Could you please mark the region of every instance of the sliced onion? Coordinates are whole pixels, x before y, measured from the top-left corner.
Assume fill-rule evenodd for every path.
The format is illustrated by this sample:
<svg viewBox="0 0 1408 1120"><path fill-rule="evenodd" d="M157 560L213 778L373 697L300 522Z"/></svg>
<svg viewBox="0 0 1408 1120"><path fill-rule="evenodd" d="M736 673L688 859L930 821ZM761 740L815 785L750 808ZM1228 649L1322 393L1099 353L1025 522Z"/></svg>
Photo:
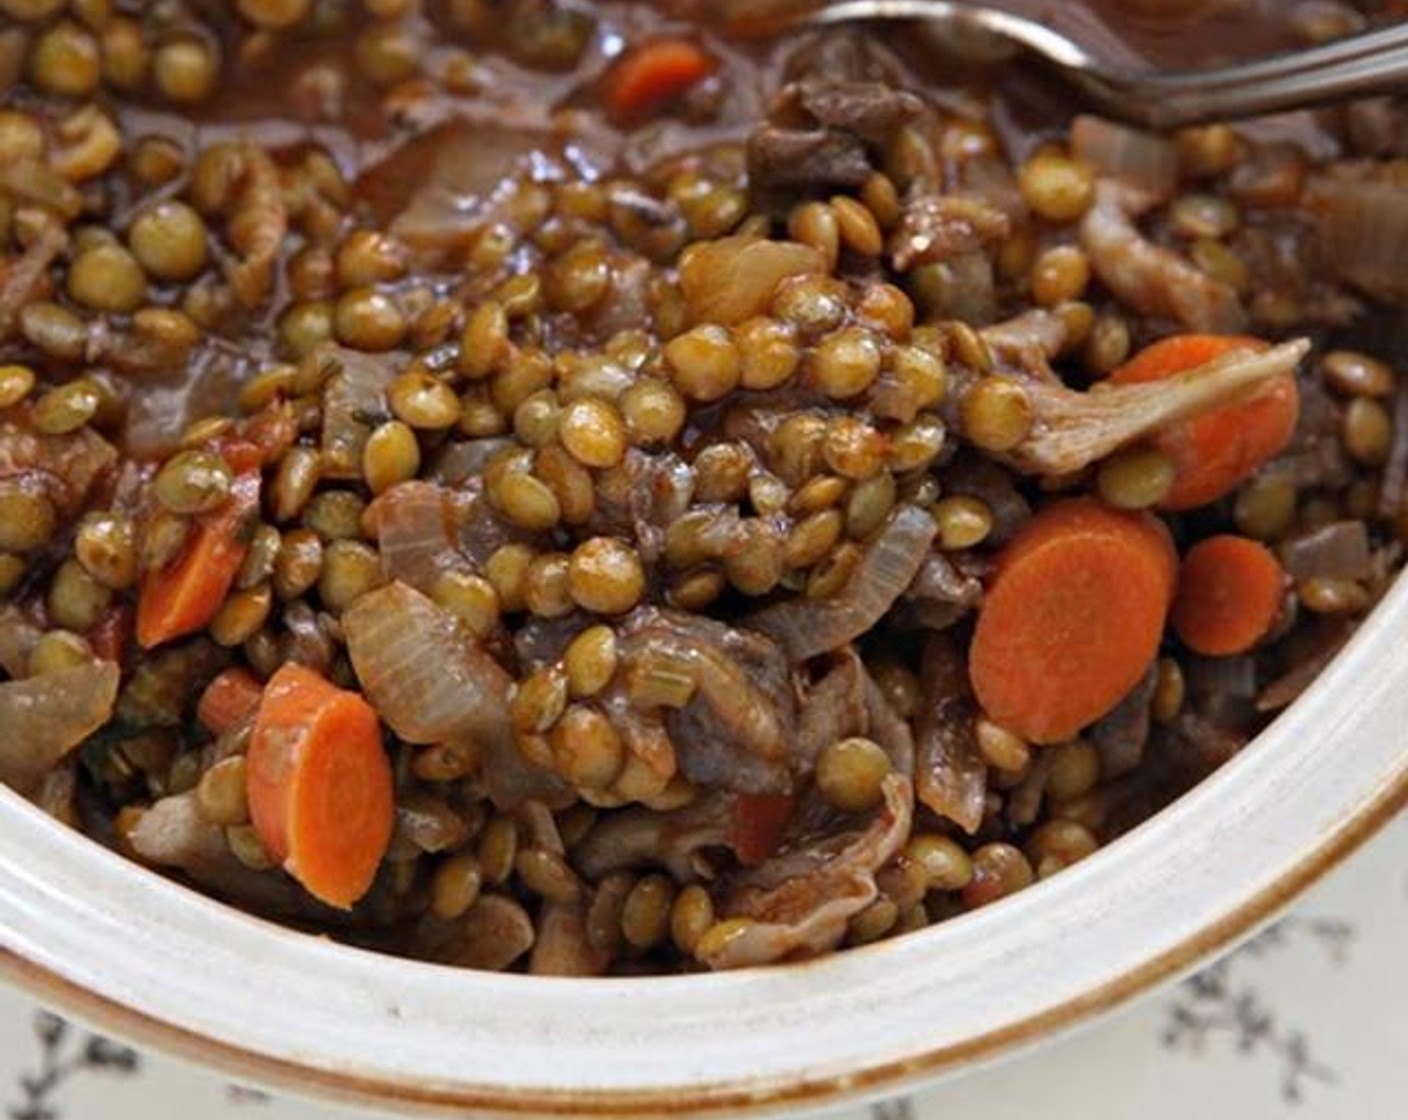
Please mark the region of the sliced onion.
<svg viewBox="0 0 1408 1120"><path fill-rule="evenodd" d="M0 269L0 342L8 336L20 309L34 300L48 275L49 267L67 243L67 234L57 222L45 222L33 242L23 253ZM40 166L10 164L2 178L29 179L31 184L47 170ZM72 188L59 181L59 185L72 193ZM44 202L52 204L51 199L45 198Z"/></svg>
<svg viewBox="0 0 1408 1120"><path fill-rule="evenodd" d="M1364 521L1339 521L1330 523L1283 542L1277 549L1279 559L1289 575L1297 581L1315 578L1325 578L1358 580L1369 577L1373 570L1371 547Z"/></svg>
<svg viewBox="0 0 1408 1120"><path fill-rule="evenodd" d="M433 601L404 583L395 582L361 597L341 618L348 648L358 678L381 717L408 743L435 744L463 735L490 740L510 739L507 706L513 684L508 674Z"/></svg>
<svg viewBox="0 0 1408 1120"><path fill-rule="evenodd" d="M162 798L144 812L128 837L137 855L152 863L194 872L233 859L220 826L208 822L200 815L194 791Z"/></svg>
<svg viewBox="0 0 1408 1120"><path fill-rule="evenodd" d="M315 360L332 364L336 369L325 386L323 408L322 457L324 478L352 479L360 476L363 449L378 420L387 410L385 392L396 373L386 356L376 356L328 343L317 349Z"/></svg>
<svg viewBox="0 0 1408 1120"><path fill-rule="evenodd" d="M444 445L434 459L429 476L434 481L453 487L461 486L482 475L494 457L501 452L515 448L519 445L510 437L488 437L471 440L455 440Z"/></svg>
<svg viewBox="0 0 1408 1120"><path fill-rule="evenodd" d="M546 902L539 914L536 939L533 945L528 966L531 975L576 976L599 976L605 972L610 962L610 952L593 946L587 937L585 907L583 903Z"/></svg>
<svg viewBox="0 0 1408 1120"><path fill-rule="evenodd" d="M779 284L790 277L826 273L825 259L819 251L802 243L733 236L700 245L689 253L680 269L680 284L691 318L696 322L735 324L766 311Z"/></svg>
<svg viewBox="0 0 1408 1120"><path fill-rule="evenodd" d="M0 780L23 793L30 792L53 766L111 718L121 673L114 662L96 661L0 685Z"/></svg>
<svg viewBox="0 0 1408 1120"><path fill-rule="evenodd" d="M809 687L799 711L797 728L792 753L796 762L810 769L822 751L835 742L856 735L865 733L867 721L867 685L869 680L858 656L848 647L841 651L836 664L814 684Z"/></svg>
<svg viewBox="0 0 1408 1120"><path fill-rule="evenodd" d="M1156 205L1171 198L1177 186L1179 166L1178 152L1174 144L1162 137L1089 115L1080 115L1073 122L1071 133L1071 148L1074 155L1092 167L1100 176L1114 179L1140 193L1148 205Z"/></svg>
<svg viewBox="0 0 1408 1120"><path fill-rule="evenodd" d="M885 614L915 578L938 532L930 514L913 506L901 506L868 548L845 586L833 599L822 601L793 598L754 613L746 624L774 638L794 661L802 661L843 646L868 632Z"/></svg>
<svg viewBox="0 0 1408 1120"><path fill-rule="evenodd" d="M978 746L974 728L975 711L969 696L964 660L953 642L944 636L934 636L926 645L921 666L922 698L915 729L916 742L915 789L918 799L933 812L973 834L982 823L986 804L987 768Z"/></svg>
<svg viewBox="0 0 1408 1120"><path fill-rule="evenodd" d="M18 678L24 675L30 653L42 633L41 629L24 616L20 610L11 604L0 609L0 670L12 677Z"/></svg>
<svg viewBox="0 0 1408 1120"><path fill-rule="evenodd" d="M729 888L722 909L725 917L744 916L753 921L723 944L710 946L701 961L716 970L765 964L786 959L811 956L834 949L844 939L850 920L878 896L876 873L897 853L909 836L913 815L913 790L907 778L891 773L883 781L884 805L858 830L812 839L741 874Z"/></svg>
<svg viewBox="0 0 1408 1120"><path fill-rule="evenodd" d="M552 137L537 120L491 122L482 120L454 119L425 128L422 124L408 142L398 142L384 159L364 169L357 182L358 197L366 200L393 233L433 260L463 249L478 229L491 220L499 186L519 171L530 157L554 146Z"/></svg>
<svg viewBox="0 0 1408 1120"><path fill-rule="evenodd" d="M385 576L430 594L437 579L446 572L461 566L463 562L455 546L458 516L453 497L449 492L431 483L412 481L393 487L377 499L378 544Z"/></svg>
<svg viewBox="0 0 1408 1120"><path fill-rule="evenodd" d="M1332 266L1341 278L1378 298L1402 305L1408 304L1408 272L1403 265L1408 256L1408 192L1402 185L1362 180L1322 179L1313 186L1310 198L1324 213L1323 229Z"/></svg>
<svg viewBox="0 0 1408 1120"><path fill-rule="evenodd" d="M890 760L893 771L911 779L915 772L916 751L913 733L909 722L900 716L874 679L862 668L863 673L868 737L883 749Z"/></svg>

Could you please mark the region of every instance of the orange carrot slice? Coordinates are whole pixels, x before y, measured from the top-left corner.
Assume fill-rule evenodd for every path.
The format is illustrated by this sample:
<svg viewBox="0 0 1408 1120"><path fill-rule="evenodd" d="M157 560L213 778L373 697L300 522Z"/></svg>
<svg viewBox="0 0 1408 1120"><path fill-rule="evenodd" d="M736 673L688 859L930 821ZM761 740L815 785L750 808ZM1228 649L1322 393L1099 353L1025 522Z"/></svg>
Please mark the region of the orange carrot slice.
<svg viewBox="0 0 1408 1120"><path fill-rule="evenodd" d="M247 795L252 823L267 850L314 896L334 907L348 908L368 891L389 843L394 819L393 778L375 711L359 694L339 689L309 669L290 662L279 669L264 688L247 757Z"/></svg>
<svg viewBox="0 0 1408 1120"><path fill-rule="evenodd" d="M236 667L224 671L214 678L202 694L197 706L197 720L208 730L218 736L243 722L255 713L259 705L263 690L261 682L247 669Z"/></svg>
<svg viewBox="0 0 1408 1120"><path fill-rule="evenodd" d="M1046 507L1002 550L977 620L969 657L970 681L981 705L989 718L1036 743L1062 742L1111 710L1139 680L1156 656L1175 583L1176 557L1166 530L1151 516L1119 512L1090 499L1073 499Z"/></svg>
<svg viewBox="0 0 1408 1120"><path fill-rule="evenodd" d="M642 117L656 111L714 71L716 62L697 45L685 39L666 38L653 41L631 50L614 67L607 79L607 104L611 116L619 120Z"/></svg>
<svg viewBox="0 0 1408 1120"><path fill-rule="evenodd" d="M1154 444L1173 460L1176 470L1174 485L1159 506L1167 510L1183 510L1205 505L1227 494L1285 447L1292 435L1299 415L1299 394L1294 374L1287 374L1272 381L1253 397L1170 427L1152 439ZM1110 376L1111 383L1122 384L1160 380L1205 364L1237 348L1264 350L1268 344L1251 337L1188 334L1170 337L1150 345Z"/></svg>
<svg viewBox="0 0 1408 1120"><path fill-rule="evenodd" d="M1252 649L1271 628L1279 614L1289 578L1272 552L1258 542L1236 535L1221 535L1202 540L1189 549L1182 564L1171 620L1175 633L1192 651L1209 656L1228 656Z"/></svg>
<svg viewBox="0 0 1408 1120"><path fill-rule="evenodd" d="M139 645L147 649L200 630L218 613L248 551L247 526L258 510L261 476L256 468L240 474L233 483L231 497L223 506L196 521L182 550L168 566L146 573L140 589L136 628Z"/></svg>

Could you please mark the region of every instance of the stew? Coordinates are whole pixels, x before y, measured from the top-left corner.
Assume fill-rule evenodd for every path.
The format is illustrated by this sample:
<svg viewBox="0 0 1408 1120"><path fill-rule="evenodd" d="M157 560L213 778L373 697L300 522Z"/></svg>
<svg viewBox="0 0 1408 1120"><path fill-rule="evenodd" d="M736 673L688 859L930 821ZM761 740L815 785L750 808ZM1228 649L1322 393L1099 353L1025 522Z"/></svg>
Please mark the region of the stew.
<svg viewBox="0 0 1408 1120"><path fill-rule="evenodd" d="M1237 754L1330 660L1395 577L1408 533L1408 102L1389 100L1151 135L1084 114L1049 77L1021 62L954 57L923 28L848 28L759 39L739 32L758 0L641 3L564 0L0 0L0 780L92 839L243 908L349 942L463 967L577 975L663 973L794 960L911 931L1004 898L1089 856ZM1157 65L1202 64L1325 39L1408 14L1402 3L1224 1L1012 4Z"/></svg>

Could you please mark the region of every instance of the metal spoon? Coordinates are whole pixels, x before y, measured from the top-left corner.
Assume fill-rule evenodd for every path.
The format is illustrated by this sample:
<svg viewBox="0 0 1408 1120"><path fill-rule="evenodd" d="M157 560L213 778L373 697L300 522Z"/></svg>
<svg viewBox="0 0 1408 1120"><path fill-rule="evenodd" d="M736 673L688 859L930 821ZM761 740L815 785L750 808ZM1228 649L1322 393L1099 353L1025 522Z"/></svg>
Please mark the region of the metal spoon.
<svg viewBox="0 0 1408 1120"><path fill-rule="evenodd" d="M872 20L921 20L936 24L962 53L989 56L993 47L1022 47L1055 65L1104 115L1160 129L1318 106L1346 99L1408 90L1408 21L1335 40L1323 45L1250 62L1194 71L1167 72L1119 67L1093 55L1086 47L1032 19L980 5L937 0L841 0L827 5L761 4L768 14L750 28L772 32L805 26L825 26Z"/></svg>

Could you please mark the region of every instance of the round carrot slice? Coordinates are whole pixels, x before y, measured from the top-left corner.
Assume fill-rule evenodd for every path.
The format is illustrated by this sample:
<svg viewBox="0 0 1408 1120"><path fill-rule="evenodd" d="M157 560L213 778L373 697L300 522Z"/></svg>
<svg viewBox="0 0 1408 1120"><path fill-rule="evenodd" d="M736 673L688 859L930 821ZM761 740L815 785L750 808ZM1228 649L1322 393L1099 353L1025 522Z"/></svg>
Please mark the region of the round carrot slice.
<svg viewBox="0 0 1408 1120"><path fill-rule="evenodd" d="M712 73L716 67L715 61L696 44L686 39L666 38L646 43L630 51L615 65L608 78L607 100L611 115L618 120L635 118L657 110Z"/></svg>
<svg viewBox="0 0 1408 1120"><path fill-rule="evenodd" d="M1163 510L1185 510L1210 503L1227 494L1286 446L1294 431L1299 414L1299 393L1293 373L1276 378L1250 399L1172 426L1155 436L1152 442L1173 461L1176 473L1172 488L1158 506ZM1110 382L1121 384L1160 380L1198 367L1236 349L1266 350L1266 342L1247 336L1179 335L1151 344L1109 377Z"/></svg>
<svg viewBox="0 0 1408 1120"><path fill-rule="evenodd" d="M1209 656L1228 656L1251 650L1272 628L1280 611L1288 577L1275 556L1264 545L1238 535L1219 535L1196 543L1184 557L1171 619L1174 632L1192 651Z"/></svg>
<svg viewBox="0 0 1408 1120"><path fill-rule="evenodd" d="M390 840L394 816L393 780L376 713L360 695L337 688L316 673L293 663L281 667L266 685L257 714L247 758L247 796L252 823L267 850L314 896L334 907L348 908L368 890Z"/></svg>
<svg viewBox="0 0 1408 1120"><path fill-rule="evenodd" d="M1077 499L1045 508L1009 543L998 561L978 617L969 656L970 679L980 704L991 719L1036 743L1062 742L1111 710L1140 679L1157 654L1174 585L1176 559L1166 531L1151 517L1115 511L1091 499Z"/></svg>

